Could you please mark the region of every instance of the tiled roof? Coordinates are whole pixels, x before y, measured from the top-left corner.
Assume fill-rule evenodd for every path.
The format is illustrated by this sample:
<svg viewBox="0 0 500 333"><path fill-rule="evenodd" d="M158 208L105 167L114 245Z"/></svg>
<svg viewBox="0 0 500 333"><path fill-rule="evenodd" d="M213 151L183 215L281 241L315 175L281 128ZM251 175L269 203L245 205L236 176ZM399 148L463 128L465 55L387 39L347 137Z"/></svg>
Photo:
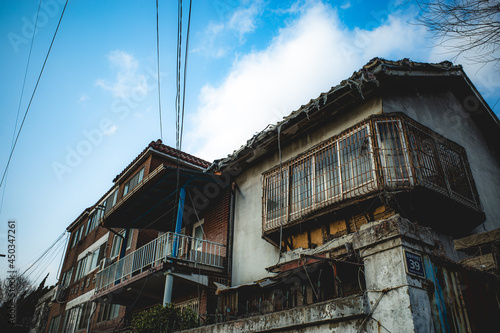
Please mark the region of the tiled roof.
<svg viewBox="0 0 500 333"><path fill-rule="evenodd" d="M166 154L174 158L178 158L182 161L198 166L204 169L208 168L212 164L207 161L192 155L163 144L159 138L157 141L152 141L132 162L119 174L113 179L113 182L116 182L121 176L127 172L130 167L146 154L146 153L150 148L155 150Z"/></svg>
<svg viewBox="0 0 500 333"><path fill-rule="evenodd" d="M250 160L255 161L259 154L265 153L265 149L258 150L257 147L265 145L276 138L279 132L291 127L304 118L308 119L322 111L325 106L333 104L342 105L339 101L343 98L353 99L365 99L365 93L380 85L380 81L387 77L398 76L452 76L464 79L470 84L463 70L461 65L454 65L448 61L437 63L424 63L412 61L406 58L398 61L393 61L380 58L373 58L359 70L353 73L351 77L342 81L327 92L322 93L319 97L310 100L307 104L292 112L276 124L271 124L261 131L257 133L243 145L225 158L215 160L209 169L211 171L220 171L239 160ZM493 113L492 118L497 119Z"/></svg>

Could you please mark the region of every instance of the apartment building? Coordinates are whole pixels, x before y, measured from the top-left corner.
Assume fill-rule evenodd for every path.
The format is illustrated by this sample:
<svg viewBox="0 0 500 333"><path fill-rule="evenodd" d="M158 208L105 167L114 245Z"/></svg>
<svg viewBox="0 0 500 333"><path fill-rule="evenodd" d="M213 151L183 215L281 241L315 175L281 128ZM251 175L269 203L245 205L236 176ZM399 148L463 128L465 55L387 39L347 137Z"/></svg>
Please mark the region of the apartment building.
<svg viewBox="0 0 500 333"><path fill-rule="evenodd" d="M204 320L209 314L210 306L215 300L213 281L227 282L226 247L229 191L228 187L220 182L218 176L204 173L209 163L193 156L164 145L159 140L148 145L113 181L113 187L94 205L84 210L76 220L68 226L67 230L71 235L65 256L55 298L50 311L47 332L100 332L111 331L128 326L133 312L159 303L172 302L181 307L192 307ZM201 192L208 183L216 184L217 193L208 197ZM193 205L192 197L199 201Z"/></svg>

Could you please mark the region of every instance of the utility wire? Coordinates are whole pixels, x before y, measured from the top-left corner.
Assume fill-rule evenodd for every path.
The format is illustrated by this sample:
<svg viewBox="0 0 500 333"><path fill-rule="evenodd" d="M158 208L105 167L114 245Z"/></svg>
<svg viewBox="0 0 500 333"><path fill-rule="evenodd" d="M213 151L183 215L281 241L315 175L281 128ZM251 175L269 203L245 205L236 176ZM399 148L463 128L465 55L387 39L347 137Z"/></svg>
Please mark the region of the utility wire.
<svg viewBox="0 0 500 333"><path fill-rule="evenodd" d="M65 233L64 231L52 244L44 252L22 273L21 276L23 275L29 270L46 255L57 243L61 240Z"/></svg>
<svg viewBox="0 0 500 333"><path fill-rule="evenodd" d="M3 185L11 160L21 132L23 127L35 94L38 86L46 64L49 56L58 31L64 14L69 0L66 0L66 2L63 9L57 26L54 34L49 48L43 64L40 72L35 86L25 113L18 132L10 153L7 164L0 183L0 187Z"/></svg>
<svg viewBox="0 0 500 333"><path fill-rule="evenodd" d="M186 38L185 54L184 67L183 80L182 107L181 122L180 127L179 150L180 150L182 146L183 128L184 119L185 103L186 82L187 74L188 56L189 38L190 34L191 12L192 4L192 0L190 0L188 14L188 24Z"/></svg>
<svg viewBox="0 0 500 333"><path fill-rule="evenodd" d="M27 76L28 71L33 47L37 26L41 5L41 0L39 2L32 38L28 55L27 63L24 76L21 92L16 118L15 124L13 132L11 147L12 151L14 148L15 135L18 123L21 106L24 94L25 87ZM4 186L2 193L2 198L0 204L0 213L1 213L3 206L4 199L6 186ZM8 174L7 172L4 177L7 178ZM5 183L6 181L8 179L5 179Z"/></svg>
<svg viewBox="0 0 500 333"><path fill-rule="evenodd" d="M161 99L160 78L160 49L159 42L160 44L159 37L159 23L158 4L158 0L156 0L156 33L157 41L156 39L157 53L157 70L158 92L158 99L159 119L160 135L160 139L163 140L162 127L162 120L161 103Z"/></svg>

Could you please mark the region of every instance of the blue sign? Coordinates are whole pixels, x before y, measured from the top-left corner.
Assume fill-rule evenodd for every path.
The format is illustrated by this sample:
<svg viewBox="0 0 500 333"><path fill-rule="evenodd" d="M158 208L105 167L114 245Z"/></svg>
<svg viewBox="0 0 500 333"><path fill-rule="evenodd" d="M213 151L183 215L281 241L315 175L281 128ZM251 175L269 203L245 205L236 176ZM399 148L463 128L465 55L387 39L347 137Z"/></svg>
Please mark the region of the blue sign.
<svg viewBox="0 0 500 333"><path fill-rule="evenodd" d="M405 258L405 264L407 272L407 273L418 276L424 278L425 278L425 274L424 269L422 257L421 255L410 252L406 250L404 250Z"/></svg>

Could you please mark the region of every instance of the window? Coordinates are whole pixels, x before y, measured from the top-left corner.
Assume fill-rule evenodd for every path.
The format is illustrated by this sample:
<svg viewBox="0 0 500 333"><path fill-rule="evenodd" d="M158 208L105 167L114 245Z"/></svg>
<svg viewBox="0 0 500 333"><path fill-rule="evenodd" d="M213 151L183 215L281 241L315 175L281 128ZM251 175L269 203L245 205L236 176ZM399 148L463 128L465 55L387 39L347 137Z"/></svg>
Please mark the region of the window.
<svg viewBox="0 0 500 333"><path fill-rule="evenodd" d="M331 139L321 144L305 154L264 174L264 221L266 229L279 226L280 222L294 220L314 210L336 201L366 192L375 186L375 172L373 151L369 125L365 124L336 139Z"/></svg>
<svg viewBox="0 0 500 333"><path fill-rule="evenodd" d="M68 287L71 282L71 278L73 273L73 267L72 267L64 273L63 274L63 275L60 282L61 287L64 288Z"/></svg>
<svg viewBox="0 0 500 333"><path fill-rule="evenodd" d="M89 265L88 272L92 271L98 267L100 262L104 257L105 250L106 246L106 242L97 249L92 252L93 253L89 255Z"/></svg>
<svg viewBox="0 0 500 333"><path fill-rule="evenodd" d="M84 224L76 230L73 234L73 236L71 244L71 248L75 246L81 239L83 235L82 235L84 230L85 224Z"/></svg>
<svg viewBox="0 0 500 333"><path fill-rule="evenodd" d="M140 168L142 169L138 172L124 185L123 196L127 195L135 186L142 181L144 173L144 168Z"/></svg>
<svg viewBox="0 0 500 333"><path fill-rule="evenodd" d="M97 318L97 322L100 322L110 320L115 318L119 316L120 305L118 304L107 304L101 303L99 306L99 310Z"/></svg>
<svg viewBox="0 0 500 333"><path fill-rule="evenodd" d="M77 324L78 318L79 320L80 308L76 306L66 311L64 323L62 332L74 332Z"/></svg>
<svg viewBox="0 0 500 333"><path fill-rule="evenodd" d="M193 225L193 236L195 239L193 243L193 249L197 251L202 251L203 244L204 234L203 223L204 225L204 221L202 218L202 220L198 222Z"/></svg>
<svg viewBox="0 0 500 333"><path fill-rule="evenodd" d="M408 152L405 141L403 137L403 133L401 121L397 120L389 120L385 121L377 121L377 135L379 147L381 165L386 183L398 183L406 185L413 180L410 177Z"/></svg>
<svg viewBox="0 0 500 333"><path fill-rule="evenodd" d="M61 315L57 315L59 316L54 317L51 319L49 327L47 333L57 333L60 325Z"/></svg>
<svg viewBox="0 0 500 333"><path fill-rule="evenodd" d="M103 202L104 210L103 215L107 213L116 203L117 202L117 198L118 190L114 190L108 198Z"/></svg>
<svg viewBox="0 0 500 333"><path fill-rule="evenodd" d="M110 258L113 258L119 255L120 253L123 237L125 237L125 229L120 232L120 236L116 235L113 237L113 241L110 256ZM131 229L127 240L126 249L129 249L131 246L133 235L133 229Z"/></svg>
<svg viewBox="0 0 500 333"><path fill-rule="evenodd" d="M89 220L85 234L86 235L90 232L96 228L99 222L100 217L99 216L100 209L98 208L96 208L89 218Z"/></svg>
<svg viewBox="0 0 500 333"><path fill-rule="evenodd" d="M86 274L86 268L87 264L88 256L85 256L77 262L75 277L74 282L75 282L81 278Z"/></svg>
<svg viewBox="0 0 500 333"><path fill-rule="evenodd" d="M86 329L88 325L89 318L92 310L92 302L86 302L85 304L81 306L80 316L78 321L77 330Z"/></svg>

